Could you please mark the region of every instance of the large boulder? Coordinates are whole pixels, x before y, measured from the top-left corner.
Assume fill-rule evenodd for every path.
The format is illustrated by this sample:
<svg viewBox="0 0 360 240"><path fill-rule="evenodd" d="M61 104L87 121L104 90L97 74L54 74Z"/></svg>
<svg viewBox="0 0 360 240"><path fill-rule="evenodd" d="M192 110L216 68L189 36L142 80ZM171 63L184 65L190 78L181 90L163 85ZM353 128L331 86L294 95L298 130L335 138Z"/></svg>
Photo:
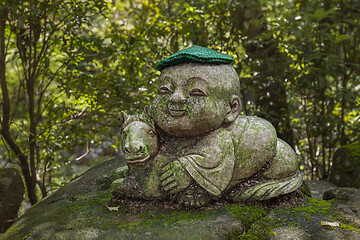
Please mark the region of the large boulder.
<svg viewBox="0 0 360 240"><path fill-rule="evenodd" d="M200 211L190 211L180 210L165 202L146 202L136 201L112 202L109 188L112 180L112 175L116 169L124 165L123 158L103 163L91 169L37 204L25 213L5 234L2 239L14 240L19 239L49 239L53 240L60 239L75 239L79 240L94 239L224 239L234 233L242 233L253 222L266 215L266 210L260 206L251 207L234 205L228 206L220 206Z"/></svg>
<svg viewBox="0 0 360 240"><path fill-rule="evenodd" d="M34 239L75 239L79 240L96 239L227 239L360 239L360 227L358 223L358 212L352 214L348 211L358 211L359 198L353 197L359 193L349 190L349 197L341 197L341 193L334 190L326 195L332 200L321 200L306 197L302 203L292 203L294 196L283 196L282 200L290 200L287 204L282 203L280 207L274 208L274 199L269 202L258 203L251 206L240 204L229 204L222 202L216 203L210 207L192 211L180 209L171 203L163 202L149 202L130 200L121 200L113 201L109 190L116 169L124 165L123 159L114 159L99 165L80 176L37 204L25 213L3 236L1 240ZM342 206L346 204L351 207L344 210Z"/></svg>
<svg viewBox="0 0 360 240"><path fill-rule="evenodd" d="M340 213L343 218L347 219L348 223L349 223L355 226L359 229L360 225L360 189L354 188L345 188L333 187L326 191L322 197L326 200L333 200L333 207L335 211ZM360 231L357 232L360 233Z"/></svg>
<svg viewBox="0 0 360 240"><path fill-rule="evenodd" d="M308 187L310 189L311 195L312 198L321 199L323 199L323 194L328 190L333 187L335 187L335 185L327 181L323 180L315 180L317 181L311 180L304 180L304 182Z"/></svg>
<svg viewBox="0 0 360 240"><path fill-rule="evenodd" d="M359 220L360 214L360 190L353 188L343 189L345 188L335 188L325 191L323 198L327 200L311 198L307 198L302 204L288 207L280 207L273 210L264 218L254 223L251 227L240 239L270 239L283 240L287 239L306 240L310 239L325 240L329 239L333 240L354 239L360 239L360 224ZM316 185L315 181L312 185Z"/></svg>
<svg viewBox="0 0 360 240"><path fill-rule="evenodd" d="M5 232L11 224L13 222L17 219L19 208L23 199L25 188L24 190L24 185L21 177L19 172L14 168L6 168L4 169L0 169L0 232Z"/></svg>
<svg viewBox="0 0 360 240"><path fill-rule="evenodd" d="M329 177L329 181L337 186L342 187L353 187L360 188L360 142L356 142L351 144L343 146L336 151L333 156L333 162L330 173Z"/></svg>

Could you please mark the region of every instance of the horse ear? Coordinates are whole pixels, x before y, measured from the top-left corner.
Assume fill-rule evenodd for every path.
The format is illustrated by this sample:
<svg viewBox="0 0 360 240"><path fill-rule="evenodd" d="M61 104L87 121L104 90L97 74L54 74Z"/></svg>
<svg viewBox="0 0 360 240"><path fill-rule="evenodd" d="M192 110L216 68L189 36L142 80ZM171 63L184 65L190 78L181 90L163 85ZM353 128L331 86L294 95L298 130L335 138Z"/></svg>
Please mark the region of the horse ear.
<svg viewBox="0 0 360 240"><path fill-rule="evenodd" d="M120 117L119 121L120 119L120 125L121 127L128 118L128 116L125 112L121 111Z"/></svg>
<svg viewBox="0 0 360 240"><path fill-rule="evenodd" d="M147 105L145 105L144 109L144 113L146 116L150 117L150 107Z"/></svg>

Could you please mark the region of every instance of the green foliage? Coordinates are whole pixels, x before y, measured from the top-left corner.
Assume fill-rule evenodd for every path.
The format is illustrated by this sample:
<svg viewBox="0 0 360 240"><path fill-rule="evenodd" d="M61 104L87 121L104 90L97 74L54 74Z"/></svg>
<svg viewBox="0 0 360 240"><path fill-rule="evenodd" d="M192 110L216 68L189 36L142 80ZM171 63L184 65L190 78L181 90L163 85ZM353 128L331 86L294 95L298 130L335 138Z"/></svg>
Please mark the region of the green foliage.
<svg viewBox="0 0 360 240"><path fill-rule="evenodd" d="M74 106L74 102L65 97L65 93L61 87L61 78L67 65L80 60L82 56L75 50L84 44L81 37L83 28L90 25L90 20L95 13L102 11L102 6L98 3L83 1L61 1L20 0L16 1L4 1L1 11L1 59L1 67L3 71L1 72L2 114L1 124L2 144L1 148L8 150L3 154L12 164L19 164L26 184L30 202L34 204L37 200L35 190L36 183L40 188L44 197L47 193L45 176L51 165L60 164L55 162L52 153L55 147L61 148L64 143L59 137L52 134L54 129L61 122L65 123L71 121L75 115L80 116L84 111L78 110L80 104L71 109L77 109L72 116L69 104ZM62 103L67 109L67 115L58 115L58 112L50 112Z"/></svg>
<svg viewBox="0 0 360 240"><path fill-rule="evenodd" d="M278 29L285 35L277 37L282 43L283 52L290 58L290 70L294 73L289 85L290 93L295 101L292 101L295 107L292 114L300 117L293 125L296 130L303 134L296 136L296 144L304 162L312 170L308 173L313 177L324 178L328 177L332 154L337 146L353 141L358 137L353 130L355 126L348 121L356 121L359 117L359 98L356 90L359 86L360 80L357 75L359 68L357 53L359 49L356 37L359 33L358 21L353 18L355 13L359 15L347 1L339 6L336 2L329 2L324 5L320 1L295 5L298 11L290 13L286 18L289 24L281 24Z"/></svg>
<svg viewBox="0 0 360 240"><path fill-rule="evenodd" d="M346 151L347 157L351 158L355 158L355 162L357 158L359 160L357 160L360 164L360 142L356 142L351 144L343 146L342 147L346 149Z"/></svg>

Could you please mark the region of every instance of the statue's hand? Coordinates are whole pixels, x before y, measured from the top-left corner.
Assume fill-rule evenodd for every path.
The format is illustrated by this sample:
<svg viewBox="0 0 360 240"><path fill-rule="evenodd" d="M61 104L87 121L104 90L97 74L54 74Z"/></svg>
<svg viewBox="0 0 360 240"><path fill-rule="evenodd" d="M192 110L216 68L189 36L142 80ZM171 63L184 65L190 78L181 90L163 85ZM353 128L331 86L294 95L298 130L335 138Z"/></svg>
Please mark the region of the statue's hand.
<svg viewBox="0 0 360 240"><path fill-rule="evenodd" d="M175 161L166 165L162 170L163 173L160 177L161 183L163 187L164 190L171 193L176 193L181 191L187 188L190 184L192 180L191 176L189 175L185 169L184 169L179 161Z"/></svg>

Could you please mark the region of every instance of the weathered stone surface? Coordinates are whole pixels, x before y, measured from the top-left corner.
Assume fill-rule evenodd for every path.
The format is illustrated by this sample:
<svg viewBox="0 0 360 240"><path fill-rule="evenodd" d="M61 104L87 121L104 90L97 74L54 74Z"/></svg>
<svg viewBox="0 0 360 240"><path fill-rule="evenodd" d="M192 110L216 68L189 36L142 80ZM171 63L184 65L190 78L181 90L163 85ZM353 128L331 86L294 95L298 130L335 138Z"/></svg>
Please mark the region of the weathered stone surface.
<svg viewBox="0 0 360 240"><path fill-rule="evenodd" d="M355 142L355 143L343 146L336 151L333 156L333 165L332 165L329 177L329 181L337 186L342 187L353 187L360 188L360 142Z"/></svg>
<svg viewBox="0 0 360 240"><path fill-rule="evenodd" d="M115 170L124 165L124 160L111 160L91 169L33 207L20 218L5 234L1 239L5 240L30 239L77 239L81 240L98 239L218 239L360 239L359 210L359 189L331 189L327 195L332 200L307 199L303 204L285 207L279 207L273 210L265 210L262 206L215 205L210 209L191 211L180 210L173 206L158 202L144 202L138 201L110 202L111 196L109 192L111 177ZM325 226L329 223L338 223L340 227L333 227ZM313 187L317 183L308 185Z"/></svg>
<svg viewBox="0 0 360 240"><path fill-rule="evenodd" d="M283 194L290 193L294 191L294 189L298 189L303 183L302 179L302 175L299 171L296 175L291 177L280 179L274 179L266 181L262 183L257 184L247 189L240 194L235 193L233 199L233 200L237 202L242 201L252 201L252 199L259 201L260 200L267 200L279 196Z"/></svg>
<svg viewBox="0 0 360 240"><path fill-rule="evenodd" d="M19 208L23 199L25 188L24 190L24 185L21 177L19 172L14 168L7 168L5 169L0 169L0 232L4 232L11 224L11 223L17 219Z"/></svg>
<svg viewBox="0 0 360 240"><path fill-rule="evenodd" d="M195 211L188 211L170 208L156 202L144 204L144 202L128 201L124 203L112 203L109 189L112 175L116 169L124 165L124 160L111 160L91 169L30 209L6 232L2 239L9 239L13 240L20 239L75 239L80 240L87 239L224 239L234 232L238 233L245 231L245 226L240 219L246 219L245 223L250 223L265 215L266 211L261 207L254 208L233 206L221 207L209 210Z"/></svg>
<svg viewBox="0 0 360 240"><path fill-rule="evenodd" d="M295 191L302 185L302 175L300 174L298 158L293 149L285 142L277 138L276 130L267 120L255 117L241 116L240 83L238 75L231 63L234 57L203 47L194 46L176 53L159 63L158 68L161 72L158 83L158 90L151 107L145 107L144 114L129 116L122 112L120 125L122 125L122 148L129 167L128 176L119 178L112 184L111 191L115 197L150 199L172 199L182 206L194 208L205 206L211 202L226 199L237 201L252 201L265 200Z"/></svg>
<svg viewBox="0 0 360 240"><path fill-rule="evenodd" d="M311 193L311 197L318 199L323 199L323 196L324 192L333 187L335 187L335 185L327 181L323 180L318 180L314 181L310 180L304 180L305 184L307 184L308 188L309 188Z"/></svg>
<svg viewBox="0 0 360 240"><path fill-rule="evenodd" d="M287 239L291 240L296 239L302 240L313 239L325 240L330 239L334 240L353 239L360 239L360 229L358 212L352 214L352 216L348 215L350 209L346 209L346 204L357 205L360 203L358 198L353 198L346 203L342 203L338 200L331 200L329 201L309 198L300 205L285 208L280 207L270 212L270 214L252 225L251 229L239 238L242 239L272 239L283 240Z"/></svg>
<svg viewBox="0 0 360 240"><path fill-rule="evenodd" d="M264 173L264 177L268 180L250 187L245 191L239 191L233 199L235 202L265 200L295 191L302 184L302 176L298 169L298 162L296 154L288 144L277 138L274 127L268 122L263 119L254 117L239 116L231 126L216 130L205 136L193 139L175 138L162 138L161 149L158 153L156 130L148 115L129 115L122 113L122 146L124 150L124 156L129 166L129 170L126 175L119 176L112 184L111 190L114 196L144 199L164 199L167 195L165 191L175 192L186 188L179 201L184 203L184 199L190 198L195 192L190 190L196 188L197 196L201 188L207 191L203 191L201 198L205 198L208 192L215 196L220 198L237 185L255 174L271 159L269 166ZM204 205L207 201L198 200L194 197L188 201L198 202L193 206ZM189 187L193 179L199 187ZM175 183L171 177L177 177L178 181L176 186L171 185Z"/></svg>
<svg viewBox="0 0 360 240"><path fill-rule="evenodd" d="M324 192L323 198L326 200L334 200L334 205L333 203L334 208L337 212L341 213L342 217L345 217L350 223L360 229L360 189L352 188L342 188L334 187Z"/></svg>

